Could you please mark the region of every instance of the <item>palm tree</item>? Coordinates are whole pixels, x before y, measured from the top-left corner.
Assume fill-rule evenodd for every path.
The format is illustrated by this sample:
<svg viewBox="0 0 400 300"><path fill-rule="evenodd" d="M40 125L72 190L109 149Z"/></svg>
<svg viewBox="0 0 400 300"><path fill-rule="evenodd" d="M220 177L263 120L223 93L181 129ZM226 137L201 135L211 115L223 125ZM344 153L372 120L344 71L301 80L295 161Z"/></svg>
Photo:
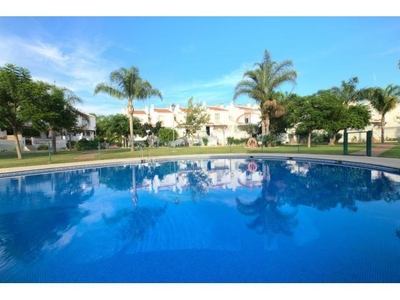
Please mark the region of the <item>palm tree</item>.
<svg viewBox="0 0 400 300"><path fill-rule="evenodd" d="M134 99L140 100L144 100L151 97L156 96L162 99L161 93L158 89L154 89L150 83L142 79L139 75L139 70L135 67L131 67L130 69L122 68L111 73L110 76L111 85L103 83L98 84L95 88L94 94L102 92L118 99L128 99L127 110L129 117L131 151L134 151L133 119L134 108L133 103ZM112 84L116 84L115 88Z"/></svg>
<svg viewBox="0 0 400 300"><path fill-rule="evenodd" d="M352 77L354 78L350 78L348 82L342 81L340 87L335 87L331 88L331 92L336 95L342 100L343 104L347 107L352 103L361 99L359 90L357 90L358 78L359 77Z"/></svg>
<svg viewBox="0 0 400 300"><path fill-rule="evenodd" d="M277 110L277 102L274 98L274 93L277 88L286 83L296 83L297 76L297 72L291 69L293 63L289 60L284 60L283 62L279 63L272 61L269 53L266 49L264 52L264 60L260 63L255 63L256 68L245 72L241 81L235 86L234 100L241 95L246 95L256 100L260 107L262 123L262 135L269 134L269 126L271 117L273 117Z"/></svg>
<svg viewBox="0 0 400 300"><path fill-rule="evenodd" d="M56 118L48 122L49 126L49 129L51 133L52 153L55 154L57 153L56 144L56 131L61 132L65 129L70 129L76 126L76 122L80 116L87 124L89 121L89 117L74 107L74 105L78 103L82 103L82 100L77 96L70 90L64 87L59 87L55 86L50 86L50 92L53 104L59 108L54 110L58 113ZM69 149L71 149L71 139L69 139Z"/></svg>
<svg viewBox="0 0 400 300"><path fill-rule="evenodd" d="M342 102L346 108L348 108L350 104L360 100L362 100L361 93L357 88L358 81L358 77L351 77L347 82L343 81L341 82L341 86L339 87L333 87L330 91L342 100ZM345 128L344 130L344 134L346 137L347 133L347 128Z"/></svg>
<svg viewBox="0 0 400 300"><path fill-rule="evenodd" d="M400 90L400 86L398 85L389 84L385 89L378 87L365 89L362 91L366 99L370 101L371 106L379 113L381 117L380 121L381 133L381 143L384 143L384 127L386 123L385 118L386 113L391 111L396 108L396 107L399 102Z"/></svg>

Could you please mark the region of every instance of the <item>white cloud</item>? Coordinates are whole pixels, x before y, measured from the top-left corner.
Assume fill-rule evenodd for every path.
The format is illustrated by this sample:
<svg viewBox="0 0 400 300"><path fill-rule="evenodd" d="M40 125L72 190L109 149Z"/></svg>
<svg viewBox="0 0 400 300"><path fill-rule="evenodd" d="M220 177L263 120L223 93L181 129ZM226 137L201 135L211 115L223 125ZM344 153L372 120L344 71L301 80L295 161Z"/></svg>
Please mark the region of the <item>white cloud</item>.
<svg viewBox="0 0 400 300"><path fill-rule="evenodd" d="M65 67L66 63L69 59L68 55L64 54L61 49L55 46L46 44L40 41L37 41L32 44L26 44L24 45L20 44L21 46L25 46L28 51L32 52L32 56L36 57L36 58L44 61L48 60L51 63L53 63L60 66Z"/></svg>
<svg viewBox="0 0 400 300"><path fill-rule="evenodd" d="M0 62L4 64L8 62L26 68L31 71L32 77L36 80L41 80L56 84L70 89L75 92L87 90L93 91L96 84L107 80L110 73L114 66L111 62L106 62L102 54L107 46L101 46L83 41L72 41L65 43L66 47L63 47L56 44L45 43L39 39L23 39L18 37L0 36L0 38L3 42L0 48L2 55Z"/></svg>
<svg viewBox="0 0 400 300"><path fill-rule="evenodd" d="M235 86L243 77L244 72L252 68L253 64L245 63L228 74L209 81L196 81L189 84L173 86L165 90L166 98L172 98L185 99L186 103L188 99L192 96L200 101L213 102L226 102L232 100Z"/></svg>

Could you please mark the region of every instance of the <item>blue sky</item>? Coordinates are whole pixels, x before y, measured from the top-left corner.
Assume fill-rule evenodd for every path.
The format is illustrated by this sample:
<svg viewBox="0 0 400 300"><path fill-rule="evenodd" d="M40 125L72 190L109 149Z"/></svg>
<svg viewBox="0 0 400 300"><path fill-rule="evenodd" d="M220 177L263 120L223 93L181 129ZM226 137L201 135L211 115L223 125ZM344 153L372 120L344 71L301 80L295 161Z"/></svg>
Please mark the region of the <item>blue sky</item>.
<svg viewBox="0 0 400 300"><path fill-rule="evenodd" d="M233 99L234 88L246 70L253 68L254 63L262 61L264 50L268 50L275 61L291 60L298 75L297 84L282 87L282 91L291 91L300 95L309 95L319 90L336 86L354 76L359 78L359 88L370 86L386 87L389 83L400 84L400 72L398 65L400 58L400 17L383 16L368 14L351 17L339 12L332 16L327 14L315 15L268 14L268 9L261 16L241 14L224 15L216 10L216 15L196 14L196 8L182 15L160 11L152 15L145 7L143 15L124 13L114 15L100 9L99 15L89 15L84 9L81 15L74 13L73 8L61 14L60 10L47 13L25 9L18 13L0 16L0 65L11 63L29 69L34 79L47 81L71 89L84 103L77 106L85 112L106 115L120 113L126 102L101 94L93 95L95 85L101 82L109 83L109 73L122 67L129 68L133 66L139 68L141 76L162 92L163 100L152 98L144 102L134 102L135 108L153 104L157 107L166 107L173 103L185 106L191 96L197 101L204 101L209 105L229 104ZM242 96L236 100L236 104L246 104L247 98Z"/></svg>

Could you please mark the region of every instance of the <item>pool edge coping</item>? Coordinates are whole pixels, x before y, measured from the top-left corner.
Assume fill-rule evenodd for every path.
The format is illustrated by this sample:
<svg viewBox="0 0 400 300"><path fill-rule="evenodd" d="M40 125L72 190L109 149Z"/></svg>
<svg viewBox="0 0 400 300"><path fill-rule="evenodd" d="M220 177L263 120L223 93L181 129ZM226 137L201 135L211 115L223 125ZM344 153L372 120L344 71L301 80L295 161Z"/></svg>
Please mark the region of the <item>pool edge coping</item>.
<svg viewBox="0 0 400 300"><path fill-rule="evenodd" d="M65 163L8 168L4 168L0 169L0 178L34 174L41 173L81 169L91 167L99 167L114 166L126 164L136 164L166 161L170 161L178 158L183 160L196 158L199 159L223 159L230 158L249 159L256 158L288 160L306 161L310 161L322 163L338 164L350 166L378 169L384 171L400 173L400 159L358 156L327 155L293 154L265 154L261 153L249 154L233 154L227 153L225 154L203 154L181 155L177 157L166 156L162 156L145 159L141 158L132 158L101 160L96 160L81 162Z"/></svg>

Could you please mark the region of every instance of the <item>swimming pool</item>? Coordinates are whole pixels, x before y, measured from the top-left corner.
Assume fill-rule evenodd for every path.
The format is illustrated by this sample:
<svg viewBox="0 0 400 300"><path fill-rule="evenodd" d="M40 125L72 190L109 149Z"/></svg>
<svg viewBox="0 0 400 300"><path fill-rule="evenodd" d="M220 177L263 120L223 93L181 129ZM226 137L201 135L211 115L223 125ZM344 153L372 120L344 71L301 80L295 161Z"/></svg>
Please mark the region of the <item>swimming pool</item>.
<svg viewBox="0 0 400 300"><path fill-rule="evenodd" d="M71 282L188 283L192 282L213 283L269 282L276 283L340 283L400 282L400 192L400 174L389 168L382 169L338 162L284 158L275 159L244 157L238 158L211 158L164 160L127 164L117 164L18 174L0 177L0 282L34 283Z"/></svg>

